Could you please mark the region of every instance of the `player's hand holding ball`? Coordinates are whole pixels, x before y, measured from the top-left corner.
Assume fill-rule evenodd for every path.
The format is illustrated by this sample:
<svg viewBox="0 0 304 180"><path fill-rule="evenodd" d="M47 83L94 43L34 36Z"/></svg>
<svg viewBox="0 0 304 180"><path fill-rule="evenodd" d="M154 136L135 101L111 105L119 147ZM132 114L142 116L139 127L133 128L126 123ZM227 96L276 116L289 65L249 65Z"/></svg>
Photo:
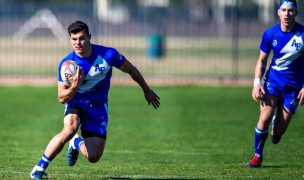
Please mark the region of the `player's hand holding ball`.
<svg viewBox="0 0 304 180"><path fill-rule="evenodd" d="M84 79L84 73L82 69L82 67L78 66L78 68L76 70L76 74L74 76L70 77L71 87L79 87L82 83Z"/></svg>
<svg viewBox="0 0 304 180"><path fill-rule="evenodd" d="M78 87L82 84L84 77L84 73L82 69L79 65L75 64L77 63L71 60L67 60L69 61L64 62L61 68L61 76L64 82L71 87Z"/></svg>

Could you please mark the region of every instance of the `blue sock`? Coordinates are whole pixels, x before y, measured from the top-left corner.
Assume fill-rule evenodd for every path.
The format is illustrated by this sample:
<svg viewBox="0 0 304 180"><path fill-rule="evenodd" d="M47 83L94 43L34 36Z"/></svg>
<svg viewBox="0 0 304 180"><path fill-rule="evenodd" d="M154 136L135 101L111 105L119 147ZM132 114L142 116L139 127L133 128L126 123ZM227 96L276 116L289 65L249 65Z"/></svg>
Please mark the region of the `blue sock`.
<svg viewBox="0 0 304 180"><path fill-rule="evenodd" d="M43 155L41 159L38 163L37 166L39 166L43 168L44 169L46 169L47 168L49 164L52 160L49 158L44 154Z"/></svg>
<svg viewBox="0 0 304 180"><path fill-rule="evenodd" d="M80 145L85 141L81 138L79 137L75 139L74 144L75 148L78 150L80 150Z"/></svg>
<svg viewBox="0 0 304 180"><path fill-rule="evenodd" d="M264 145L268 136L268 129L264 130L261 130L256 127L255 130L255 143L254 141L255 155L257 155L261 161L263 157L263 153Z"/></svg>

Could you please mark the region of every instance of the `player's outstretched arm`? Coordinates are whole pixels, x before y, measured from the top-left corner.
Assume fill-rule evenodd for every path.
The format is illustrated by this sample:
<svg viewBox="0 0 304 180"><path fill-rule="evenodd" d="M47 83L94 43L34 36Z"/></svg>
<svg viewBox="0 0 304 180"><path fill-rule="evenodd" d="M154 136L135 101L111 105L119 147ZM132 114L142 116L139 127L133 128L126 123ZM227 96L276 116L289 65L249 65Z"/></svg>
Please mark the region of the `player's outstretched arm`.
<svg viewBox="0 0 304 180"><path fill-rule="evenodd" d="M152 90L149 87L145 81L142 75L136 67L131 64L128 60L125 60L125 61L121 67L119 69L124 72L129 74L135 82L137 82L141 87L144 93L146 99L149 105L152 104L155 109L157 109L160 105L160 99L158 95Z"/></svg>

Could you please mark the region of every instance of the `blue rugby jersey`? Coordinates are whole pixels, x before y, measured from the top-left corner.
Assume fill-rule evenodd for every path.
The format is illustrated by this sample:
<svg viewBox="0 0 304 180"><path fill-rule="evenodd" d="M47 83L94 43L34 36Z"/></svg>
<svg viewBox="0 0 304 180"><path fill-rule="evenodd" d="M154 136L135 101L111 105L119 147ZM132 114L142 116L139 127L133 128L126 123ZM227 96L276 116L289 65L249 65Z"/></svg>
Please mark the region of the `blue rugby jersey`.
<svg viewBox="0 0 304 180"><path fill-rule="evenodd" d="M63 63L68 60L72 60L76 62L80 66L81 66L84 72L85 78L82 84L78 87L77 91L74 96L74 98L87 99L99 99L107 101L109 88L110 88L110 79L112 75L112 67L120 68L125 61L125 57L119 53L116 49L108 47L92 44L92 55L88 58L81 58L73 51L60 62L58 68L58 82L64 82L60 74L60 69Z"/></svg>
<svg viewBox="0 0 304 180"><path fill-rule="evenodd" d="M297 22L291 32L282 32L279 24L273 26L264 32L260 46L260 49L264 52L268 54L273 50L273 56L268 72L267 70L266 79L270 76L276 80L280 85L287 85L298 88L303 86L304 80L304 56L302 52L304 47L303 45L304 33L304 27Z"/></svg>

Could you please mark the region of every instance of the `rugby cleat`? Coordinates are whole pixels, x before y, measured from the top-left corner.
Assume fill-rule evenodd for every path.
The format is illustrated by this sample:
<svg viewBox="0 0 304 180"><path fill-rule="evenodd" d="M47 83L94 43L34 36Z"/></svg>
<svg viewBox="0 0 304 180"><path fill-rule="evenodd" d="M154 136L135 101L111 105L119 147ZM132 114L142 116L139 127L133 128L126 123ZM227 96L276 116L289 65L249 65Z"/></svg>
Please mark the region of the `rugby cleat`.
<svg viewBox="0 0 304 180"><path fill-rule="evenodd" d="M256 155L255 155L252 160L248 163L247 164L248 167L251 168L260 168L261 167L262 159L261 159Z"/></svg>
<svg viewBox="0 0 304 180"><path fill-rule="evenodd" d="M30 174L30 178L34 180L37 180L48 179L47 174L41 167L37 166L35 166Z"/></svg>
<svg viewBox="0 0 304 180"><path fill-rule="evenodd" d="M74 143L75 139L80 137L79 136L77 133L76 133L74 137L70 140L67 154L66 155L66 160L69 166L74 166L76 163L79 155L79 151L75 148Z"/></svg>

